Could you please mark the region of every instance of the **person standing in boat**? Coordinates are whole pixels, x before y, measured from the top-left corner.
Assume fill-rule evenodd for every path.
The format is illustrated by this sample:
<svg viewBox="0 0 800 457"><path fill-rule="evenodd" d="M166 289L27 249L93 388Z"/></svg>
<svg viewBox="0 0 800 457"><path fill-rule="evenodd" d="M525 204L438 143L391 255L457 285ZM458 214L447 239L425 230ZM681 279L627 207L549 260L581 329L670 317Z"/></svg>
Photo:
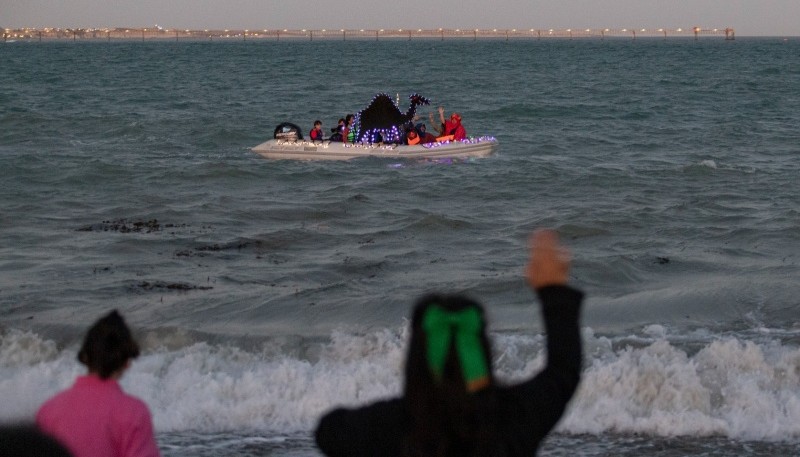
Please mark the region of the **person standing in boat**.
<svg viewBox="0 0 800 457"><path fill-rule="evenodd" d="M309 138L313 141L323 141L322 122L319 120L315 120L313 129L309 132Z"/></svg>
<svg viewBox="0 0 800 457"><path fill-rule="evenodd" d="M525 273L528 284L538 295L547 336L547 365L536 375L520 383L504 386L495 381L483 307L464 296L434 294L422 297L414 308L405 367L405 387L403 396L352 409L339 408L321 417L315 436L318 447L327 457L414 457L418 456L461 457L481 456L526 457L535 455L540 444L562 416L579 383L582 363L582 348L579 327L579 318L583 292L568 286L569 255L559 244L555 231L537 231L531 239L531 255Z"/></svg>

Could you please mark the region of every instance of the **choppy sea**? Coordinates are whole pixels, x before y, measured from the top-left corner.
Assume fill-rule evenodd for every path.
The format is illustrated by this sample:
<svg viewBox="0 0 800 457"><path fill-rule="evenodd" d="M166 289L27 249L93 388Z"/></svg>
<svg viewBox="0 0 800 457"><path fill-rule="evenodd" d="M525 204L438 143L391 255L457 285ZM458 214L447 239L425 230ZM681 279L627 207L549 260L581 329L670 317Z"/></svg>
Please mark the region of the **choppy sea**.
<svg viewBox="0 0 800 457"><path fill-rule="evenodd" d="M572 283L587 293L582 323L585 348L584 379L565 417L541 450L542 456L770 456L800 453L800 39L744 38L735 39L471 40L172 42L0 42L0 420L30 421L39 405L83 372L74 355L86 326L113 307L122 311L145 349L121 382L125 389L149 403L163 456L319 456L310 435L320 414L337 404L353 405L400 393L408 311L416 298L427 291L465 292L488 307L499 379L513 382L539 370L544 359L538 307L522 276L528 234L537 227L554 227L573 254ZM462 114L468 134L496 136L499 153L486 159L423 161L361 159L345 162L267 161L248 149L269 138L278 122L290 121L309 129L318 118L327 132L342 115L363 109L379 91L405 98L416 91L434 101L423 116L439 105Z"/></svg>

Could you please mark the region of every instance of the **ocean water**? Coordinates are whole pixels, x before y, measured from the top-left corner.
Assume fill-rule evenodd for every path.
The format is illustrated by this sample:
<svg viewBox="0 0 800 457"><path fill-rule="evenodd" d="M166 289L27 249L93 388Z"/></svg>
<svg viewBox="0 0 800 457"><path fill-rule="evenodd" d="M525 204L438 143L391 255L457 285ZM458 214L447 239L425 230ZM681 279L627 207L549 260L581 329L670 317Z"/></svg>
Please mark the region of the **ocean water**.
<svg viewBox="0 0 800 457"><path fill-rule="evenodd" d="M83 372L74 355L87 325L112 308L120 309L137 333L145 351L121 381L125 389L149 403L163 456L319 456L310 435L320 414L334 406L359 404L400 393L408 311L417 296L432 290L467 293L487 305L499 378L512 383L537 371L545 359L536 299L522 279L528 234L537 227L555 227L573 254L571 281L587 293L582 323L585 346L584 378L569 410L540 453L545 456L767 456L800 454L800 199L800 39L692 38L624 40L499 40L0 43L0 422L30 420L40 404ZM333 162L267 161L248 149L270 137L275 124L288 120L309 129L318 118L327 132L342 115L364 108L378 91L402 97L419 92L444 109L462 113L468 134L497 136L500 150L490 158L431 162L373 159Z"/></svg>

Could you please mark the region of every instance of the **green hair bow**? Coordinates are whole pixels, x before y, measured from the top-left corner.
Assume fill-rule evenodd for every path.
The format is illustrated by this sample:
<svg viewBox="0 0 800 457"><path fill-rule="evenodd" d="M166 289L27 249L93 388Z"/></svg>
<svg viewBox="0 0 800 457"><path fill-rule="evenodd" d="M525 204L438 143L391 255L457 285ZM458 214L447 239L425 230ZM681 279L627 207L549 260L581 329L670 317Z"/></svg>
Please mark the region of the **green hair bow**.
<svg viewBox="0 0 800 457"><path fill-rule="evenodd" d="M437 305L431 305L423 317L422 326L427 336L427 357L429 367L437 379L441 379L452 339L455 341L455 347L462 370L463 376L469 391L474 391L488 384L488 368L483 346L480 339L482 320L480 313L476 308L472 307L459 311L448 311Z"/></svg>

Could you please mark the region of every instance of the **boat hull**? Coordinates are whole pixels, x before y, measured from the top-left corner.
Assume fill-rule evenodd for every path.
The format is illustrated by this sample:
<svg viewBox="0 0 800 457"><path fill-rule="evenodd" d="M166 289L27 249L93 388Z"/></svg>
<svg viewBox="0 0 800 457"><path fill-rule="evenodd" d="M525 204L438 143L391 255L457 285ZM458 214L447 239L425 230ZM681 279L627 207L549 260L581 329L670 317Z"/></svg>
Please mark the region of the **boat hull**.
<svg viewBox="0 0 800 457"><path fill-rule="evenodd" d="M367 144L351 144L339 142L321 141L314 142L306 140L291 141L272 139L253 147L252 151L268 159L313 160L348 160L361 157L404 158L452 158L485 157L490 155L496 151L498 143L494 137L480 137L459 141L453 141L420 145L389 145Z"/></svg>

